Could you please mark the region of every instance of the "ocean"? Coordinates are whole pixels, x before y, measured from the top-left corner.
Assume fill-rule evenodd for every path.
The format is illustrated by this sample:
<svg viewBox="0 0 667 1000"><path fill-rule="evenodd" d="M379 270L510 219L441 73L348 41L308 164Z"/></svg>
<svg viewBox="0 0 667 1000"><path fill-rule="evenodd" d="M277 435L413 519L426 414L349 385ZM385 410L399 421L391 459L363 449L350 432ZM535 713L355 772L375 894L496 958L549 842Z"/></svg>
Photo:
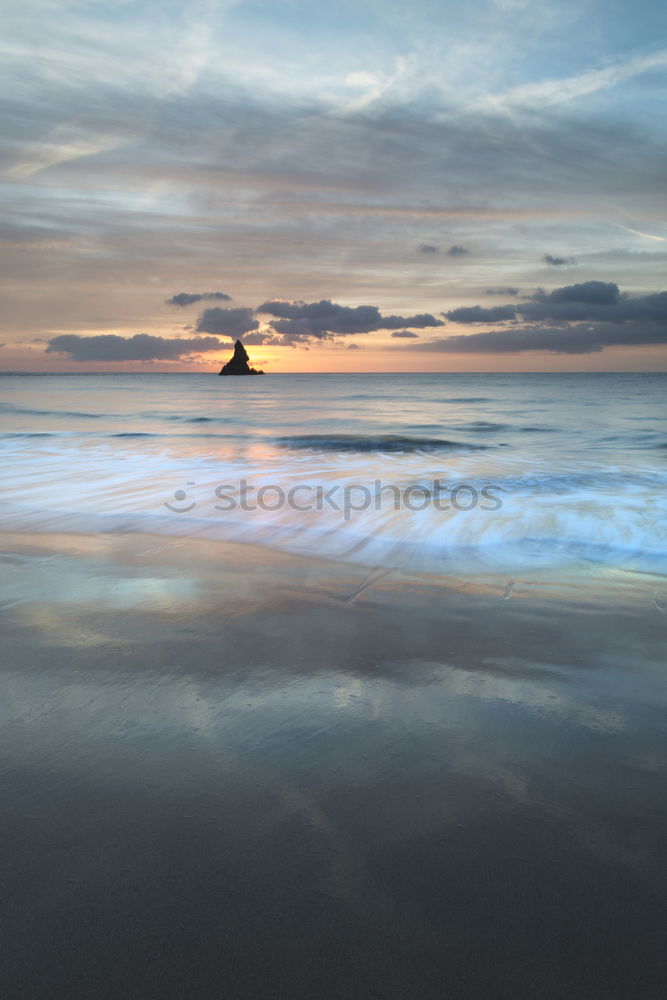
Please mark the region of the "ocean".
<svg viewBox="0 0 667 1000"><path fill-rule="evenodd" d="M663 374L306 374L223 380L209 374L0 375L0 441L6 477L0 527L6 531L141 532L247 542L285 551L375 566L441 573L517 573L583 564L664 574L667 569L667 435L665 431L667 377Z"/></svg>

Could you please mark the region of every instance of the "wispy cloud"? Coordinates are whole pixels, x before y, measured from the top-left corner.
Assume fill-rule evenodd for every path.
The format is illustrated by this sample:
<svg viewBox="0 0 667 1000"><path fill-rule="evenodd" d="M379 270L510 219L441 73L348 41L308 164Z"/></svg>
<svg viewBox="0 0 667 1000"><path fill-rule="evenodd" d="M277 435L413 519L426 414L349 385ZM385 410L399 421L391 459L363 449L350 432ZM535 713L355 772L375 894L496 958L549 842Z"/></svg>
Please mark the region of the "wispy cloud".
<svg viewBox="0 0 667 1000"><path fill-rule="evenodd" d="M645 233L623 225L621 224L617 224L618 228L637 236L647 239L663 242L667 242L667 238L652 234Z"/></svg>
<svg viewBox="0 0 667 1000"><path fill-rule="evenodd" d="M641 53L625 60L620 60L608 66L593 68L570 77L545 79L516 86L502 93L486 95L472 102L471 108L481 110L502 110L520 107L541 109L566 103L618 85L653 69L664 69L667 65L667 48L653 53Z"/></svg>
<svg viewBox="0 0 667 1000"><path fill-rule="evenodd" d="M393 73L387 74L380 74L367 71L355 71L345 76L345 82L348 87L361 89L362 93L351 99L345 99L335 108L335 113L344 115L365 110L385 97L395 86L409 75L412 67L411 60L403 56L398 56L395 60Z"/></svg>
<svg viewBox="0 0 667 1000"><path fill-rule="evenodd" d="M3 171L4 179L23 181L50 167L124 146L133 141L133 136L112 131L108 132L100 129L92 122L71 121L55 126L41 141L30 144L23 149L17 161Z"/></svg>

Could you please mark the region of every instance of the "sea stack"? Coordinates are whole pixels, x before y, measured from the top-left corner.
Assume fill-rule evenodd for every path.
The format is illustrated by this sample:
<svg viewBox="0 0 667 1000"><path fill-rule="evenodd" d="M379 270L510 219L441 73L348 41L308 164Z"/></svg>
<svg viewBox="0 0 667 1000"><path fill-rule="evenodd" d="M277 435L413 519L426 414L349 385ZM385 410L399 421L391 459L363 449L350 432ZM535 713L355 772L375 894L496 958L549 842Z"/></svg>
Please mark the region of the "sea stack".
<svg viewBox="0 0 667 1000"><path fill-rule="evenodd" d="M241 341L237 340L235 344L233 356L222 368L218 374L222 376L232 375L236 376L243 375L261 375L265 372L250 367L248 355Z"/></svg>

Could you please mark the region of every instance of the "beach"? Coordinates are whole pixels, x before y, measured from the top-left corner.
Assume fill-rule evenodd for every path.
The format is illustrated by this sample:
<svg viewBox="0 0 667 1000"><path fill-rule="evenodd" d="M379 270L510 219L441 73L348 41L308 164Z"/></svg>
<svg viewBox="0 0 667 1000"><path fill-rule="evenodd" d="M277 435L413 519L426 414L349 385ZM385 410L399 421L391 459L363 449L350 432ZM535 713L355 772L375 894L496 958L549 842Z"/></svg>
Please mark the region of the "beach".
<svg viewBox="0 0 667 1000"><path fill-rule="evenodd" d="M659 418L664 376L304 376L238 380L159 376L4 376L1 446L7 473L0 519L2 656L0 679L3 982L11 998L307 998L648 1000L664 996L667 913L666 752L664 458Z"/></svg>
<svg viewBox="0 0 667 1000"><path fill-rule="evenodd" d="M664 987L664 932L667 910L665 773L664 604L656 579L626 573L536 574L507 589L504 578L459 579L390 573L238 545L136 536L3 536L5 647L2 672L4 982L11 997L444 997L660 997Z"/></svg>

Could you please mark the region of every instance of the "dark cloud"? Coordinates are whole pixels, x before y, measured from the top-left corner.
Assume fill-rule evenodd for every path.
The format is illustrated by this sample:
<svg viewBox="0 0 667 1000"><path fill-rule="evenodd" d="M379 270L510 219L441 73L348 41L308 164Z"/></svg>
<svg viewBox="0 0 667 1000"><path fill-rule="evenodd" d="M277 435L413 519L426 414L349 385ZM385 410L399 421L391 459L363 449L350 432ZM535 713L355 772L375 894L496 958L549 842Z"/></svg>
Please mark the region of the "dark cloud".
<svg viewBox="0 0 667 1000"><path fill-rule="evenodd" d="M427 254L437 254L439 251L439 247L435 245L429 244L421 244L418 249L420 253Z"/></svg>
<svg viewBox="0 0 667 1000"><path fill-rule="evenodd" d="M418 338L419 335L411 331L407 330L402 330L398 331L395 331L391 333L392 338L396 338L409 339Z"/></svg>
<svg viewBox="0 0 667 1000"><path fill-rule="evenodd" d="M517 310L525 321L547 321L561 323L584 321L595 321L615 323L643 322L667 324L667 292L634 297L622 294L616 284L597 281L590 281L581 284L561 287L547 294L542 291L536 293L529 302L518 305Z"/></svg>
<svg viewBox="0 0 667 1000"><path fill-rule="evenodd" d="M574 257L561 257L552 255L547 253L543 255L542 260L545 263L552 266L560 266L575 265L577 262Z"/></svg>
<svg viewBox="0 0 667 1000"><path fill-rule="evenodd" d="M287 319L273 321L272 328L279 336L276 342L288 345L293 345L298 342L306 343L310 340L329 340L333 338L328 331L313 332L310 325L306 319Z"/></svg>
<svg viewBox="0 0 667 1000"><path fill-rule="evenodd" d="M622 293L614 282L592 281L560 287L549 293L539 290L526 301L510 306L483 307L479 305L452 310L445 314L449 320L459 323L494 323L520 319L527 323L567 324L572 322L593 321L614 323L643 322L667 323L667 293L657 293L646 296L631 297Z"/></svg>
<svg viewBox="0 0 667 1000"><path fill-rule="evenodd" d="M167 338L145 334L137 334L128 338L117 335L99 335L93 336L61 335L51 339L46 349L46 353L68 354L73 360L79 362L102 361L143 361L179 359L194 353L217 350L225 345L215 337Z"/></svg>
<svg viewBox="0 0 667 1000"><path fill-rule="evenodd" d="M569 327L522 327L468 335L455 336L418 345L413 348L442 353L515 353L531 351L566 354L583 354L601 351L606 347L621 346L648 346L667 345L667 327L633 324L622 326L611 324L580 324Z"/></svg>
<svg viewBox="0 0 667 1000"><path fill-rule="evenodd" d="M620 297L619 287L615 283L592 280L583 283L560 287L550 293L549 299L556 302L572 302L607 305L616 303ZM544 294L538 292L533 298L541 298Z"/></svg>
<svg viewBox="0 0 667 1000"><path fill-rule="evenodd" d="M540 290L527 301L513 306L504 306L487 309L480 306L461 308L447 313L447 318L459 323L515 321L510 328L468 335L458 335L415 345L414 349L428 351L452 353L512 353L528 351L544 351L552 353L582 354L600 351L606 347L623 346L636 347L667 344L667 292L633 297L622 293L616 284L611 282L590 281L579 284L559 287L548 294Z"/></svg>
<svg viewBox="0 0 667 1000"><path fill-rule="evenodd" d="M380 317L380 329L392 329L403 326L421 328L438 327L446 325L442 321L437 319L430 314L424 313L406 317L394 316L396 315Z"/></svg>
<svg viewBox="0 0 667 1000"><path fill-rule="evenodd" d="M205 300L230 301L232 297L225 293L214 291L215 292L191 293L183 292L176 294L166 301L166 304L184 307Z"/></svg>
<svg viewBox="0 0 667 1000"><path fill-rule="evenodd" d="M206 310L198 317L196 328L197 332L210 333L237 339L246 333L257 330L260 324L254 317L252 308L240 307L231 309L216 307Z"/></svg>
<svg viewBox="0 0 667 1000"><path fill-rule="evenodd" d="M450 247L446 252L448 255L456 257L465 255L471 252L462 245L456 244Z"/></svg>
<svg viewBox="0 0 667 1000"><path fill-rule="evenodd" d="M504 322L516 319L517 308L513 306L500 306L487 308L477 305L478 306L456 308L446 314L447 318L454 322L467 324L474 323L489 323Z"/></svg>
<svg viewBox="0 0 667 1000"><path fill-rule="evenodd" d="M443 322L428 314L420 314L404 317L394 315L383 316L377 307L368 305L352 307L343 306L328 300L310 303L299 301L270 300L260 305L256 311L278 317L271 324L274 330L284 338L285 342L310 339L321 340L331 339L332 335L345 335L365 333L383 329L399 329L412 326L420 328L444 326Z"/></svg>
<svg viewBox="0 0 667 1000"><path fill-rule="evenodd" d="M267 332L261 331L248 333L243 335L243 340L244 344L249 346L260 345L280 345L280 339L275 336L271 330Z"/></svg>
<svg viewBox="0 0 667 1000"><path fill-rule="evenodd" d="M489 288L485 290L485 295L496 296L515 296L519 294L519 289L514 287L498 287L496 288Z"/></svg>

